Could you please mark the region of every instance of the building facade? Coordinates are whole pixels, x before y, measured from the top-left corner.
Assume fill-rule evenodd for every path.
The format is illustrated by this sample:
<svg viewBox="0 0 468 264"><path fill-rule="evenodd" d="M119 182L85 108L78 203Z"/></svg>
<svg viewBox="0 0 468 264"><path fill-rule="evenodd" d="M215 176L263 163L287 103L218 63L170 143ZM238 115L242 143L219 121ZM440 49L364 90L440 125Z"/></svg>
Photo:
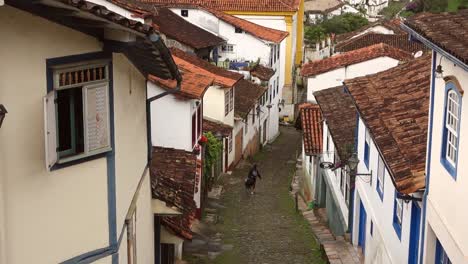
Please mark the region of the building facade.
<svg viewBox="0 0 468 264"><path fill-rule="evenodd" d="M149 181L146 106L146 65L133 57L135 50L125 49L125 43L140 44L135 36L148 40L151 35L155 40L159 36L139 19L132 20L130 13L109 3L51 1L46 3L23 1L8 1L0 10L0 26L2 33L9 35L0 48L2 58L15 64L0 63L2 84L0 96L9 113L0 131L1 156L0 177L1 192L0 233L0 263L71 263L99 261L103 263L134 263L135 258L144 263L154 262L153 239L153 222ZM150 72L162 78L175 78L176 70L175 65L169 67L170 62L143 49L135 49L145 54L152 63ZM163 53L169 50L156 41L148 46ZM90 9L110 13L115 20L93 13ZM56 10L68 11L70 15L62 18ZM78 17L92 28L75 23ZM35 48L32 52L30 40L34 40ZM87 8L78 8L83 3Z"/></svg>
<svg viewBox="0 0 468 264"><path fill-rule="evenodd" d="M421 263L467 263L468 242L465 236L468 230L464 222L464 213L466 208L465 197L467 186L465 180L467 169L463 161L467 154L466 143L467 128L464 119L468 114L465 106L464 89L467 89L468 77L467 57L461 53L466 49L466 39L462 39L451 36L451 32L465 29L468 24L467 13L465 9L457 13L429 14L421 14L405 22L404 29L408 31L414 41L420 41L432 50L431 86L429 127L427 164L426 175L427 185L424 199L425 203L423 210L423 230L421 238ZM440 27L443 23L446 27Z"/></svg>

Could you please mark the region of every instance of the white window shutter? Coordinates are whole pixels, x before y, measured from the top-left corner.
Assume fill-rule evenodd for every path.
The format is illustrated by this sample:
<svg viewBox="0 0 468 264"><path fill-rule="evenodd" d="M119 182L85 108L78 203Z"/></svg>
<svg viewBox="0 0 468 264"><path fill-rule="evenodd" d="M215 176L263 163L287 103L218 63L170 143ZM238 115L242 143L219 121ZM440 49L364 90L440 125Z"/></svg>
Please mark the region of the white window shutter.
<svg viewBox="0 0 468 264"><path fill-rule="evenodd" d="M108 88L107 83L103 84L92 85L84 87L84 95L86 99L85 121L85 140L86 152L92 152L107 148L110 148L109 110Z"/></svg>
<svg viewBox="0 0 468 264"><path fill-rule="evenodd" d="M44 121L45 143L45 153L46 169L50 171L52 167L57 161L57 139L56 118L55 95L55 91L50 91L44 98Z"/></svg>

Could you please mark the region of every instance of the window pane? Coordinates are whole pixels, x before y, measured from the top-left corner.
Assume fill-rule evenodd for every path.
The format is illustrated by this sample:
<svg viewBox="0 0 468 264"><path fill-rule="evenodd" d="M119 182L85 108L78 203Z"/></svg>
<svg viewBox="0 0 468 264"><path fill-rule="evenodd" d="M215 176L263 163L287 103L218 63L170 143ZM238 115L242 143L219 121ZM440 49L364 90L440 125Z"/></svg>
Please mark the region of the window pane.
<svg viewBox="0 0 468 264"><path fill-rule="evenodd" d="M57 91L57 103L58 143L58 150L60 152L60 157L64 157L84 152L84 140L83 117L83 103L82 88L65 89Z"/></svg>

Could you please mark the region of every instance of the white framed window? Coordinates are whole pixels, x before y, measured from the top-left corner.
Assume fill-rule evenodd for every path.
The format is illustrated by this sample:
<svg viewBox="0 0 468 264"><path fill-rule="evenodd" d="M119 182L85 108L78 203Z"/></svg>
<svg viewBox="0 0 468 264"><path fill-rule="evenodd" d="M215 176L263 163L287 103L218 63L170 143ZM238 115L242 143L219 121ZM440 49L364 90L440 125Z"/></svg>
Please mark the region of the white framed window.
<svg viewBox="0 0 468 264"><path fill-rule="evenodd" d="M244 131L245 129L245 134L249 133L248 132L248 126L249 128L248 123L248 118L247 118L245 119L244 120L244 124L245 128Z"/></svg>
<svg viewBox="0 0 468 264"><path fill-rule="evenodd" d="M225 106L225 116L226 116L232 111L234 106L233 104L234 97L233 92L233 88L225 90L225 96L224 100Z"/></svg>
<svg viewBox="0 0 468 264"><path fill-rule="evenodd" d="M91 61L77 64L52 67L53 77L53 88L44 99L44 104L46 152L46 166L49 171L57 163L64 163L106 152L111 150L110 135L109 100L109 76L108 61Z"/></svg>
<svg viewBox="0 0 468 264"><path fill-rule="evenodd" d="M186 9L182 9L181 12L181 16L184 17L188 17L189 15L189 11Z"/></svg>
<svg viewBox="0 0 468 264"><path fill-rule="evenodd" d="M229 153L231 153L233 148L233 141L232 132L229 136L228 141L228 147Z"/></svg>
<svg viewBox="0 0 468 264"><path fill-rule="evenodd" d="M459 114L459 96L454 90L450 90L447 95L446 108L446 119L445 123L446 135L446 143L445 158L452 166L456 166L458 150L458 130L460 117Z"/></svg>
<svg viewBox="0 0 468 264"><path fill-rule="evenodd" d="M221 51L224 52L234 52L234 45L230 44L226 44L221 46Z"/></svg>
<svg viewBox="0 0 468 264"><path fill-rule="evenodd" d="M395 210L395 214L397 222L401 227L403 216L403 200L401 199L396 198L395 201L395 206L396 206Z"/></svg>
<svg viewBox="0 0 468 264"><path fill-rule="evenodd" d="M384 190L384 185L385 169L385 165L381 156L379 156L378 160L377 179L377 188L380 194L382 195Z"/></svg>

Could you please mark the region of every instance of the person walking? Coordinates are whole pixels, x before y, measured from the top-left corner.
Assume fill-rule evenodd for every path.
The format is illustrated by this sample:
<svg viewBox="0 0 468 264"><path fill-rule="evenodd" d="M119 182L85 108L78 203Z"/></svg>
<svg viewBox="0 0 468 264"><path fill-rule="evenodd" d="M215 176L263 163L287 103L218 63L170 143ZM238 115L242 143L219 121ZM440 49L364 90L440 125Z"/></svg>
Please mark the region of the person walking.
<svg viewBox="0 0 468 264"><path fill-rule="evenodd" d="M252 168L251 168L247 177L245 180L245 186L247 190L251 192L251 194L254 194L256 185L256 179L257 177L261 179L261 176L257 168L257 164L254 164Z"/></svg>

